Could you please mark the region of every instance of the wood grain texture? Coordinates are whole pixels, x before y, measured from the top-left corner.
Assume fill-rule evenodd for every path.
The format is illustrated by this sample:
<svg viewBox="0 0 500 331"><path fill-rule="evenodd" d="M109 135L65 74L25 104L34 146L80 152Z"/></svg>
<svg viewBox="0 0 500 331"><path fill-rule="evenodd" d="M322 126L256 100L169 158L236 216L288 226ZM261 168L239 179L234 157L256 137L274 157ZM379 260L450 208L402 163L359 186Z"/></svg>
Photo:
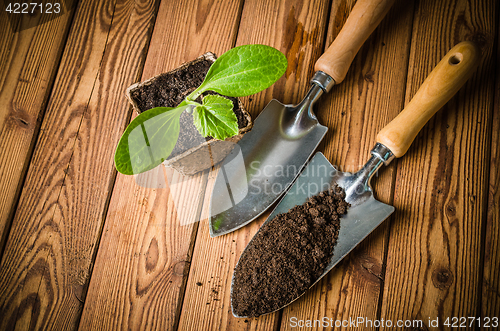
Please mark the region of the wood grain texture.
<svg viewBox="0 0 500 331"><path fill-rule="evenodd" d="M404 97L404 86L409 53L408 45L410 40L413 12L413 2L396 2L392 9L360 50L343 82L332 89L317 105L320 122L328 126L329 130L321 147L329 161L342 171L354 172L359 170L369 158L369 152L375 145L377 132L399 113L402 108ZM378 318L378 308L384 277L384 257L390 220L387 220L377 229L314 287L301 298L284 309L281 324L281 330L292 330L292 319L303 320L313 320L325 317L340 321L361 316L373 320ZM380 175L375 176L372 183L376 198L385 203L392 204L392 187L395 174L395 165L380 170ZM331 12L327 44L328 46L339 32L354 3L355 2L334 2Z"/></svg>
<svg viewBox="0 0 500 331"><path fill-rule="evenodd" d="M188 253L192 240L193 226L179 226L175 205L168 188L144 188L136 183L133 176L118 175L115 185L115 193L112 197L85 305L80 324L80 330L119 330L123 329L142 330L150 329L157 330L172 330L176 315L176 308L181 297L179 293L183 287L184 275L190 265ZM187 192L191 187L183 187ZM203 180L203 176L199 176L198 180ZM149 180L155 181L156 177Z"/></svg>
<svg viewBox="0 0 500 331"><path fill-rule="evenodd" d="M202 173L192 178L184 178L170 169L165 169L165 175L170 183L165 188L147 189L139 187L132 177L118 174L104 228L104 233L96 260L80 326L82 330L98 328L111 330L122 329L147 330L171 330L177 328L187 275L190 267L192 248L198 227L197 223L181 224L182 213L187 213L199 219L207 180L208 173ZM172 1L163 1L160 6L143 73L142 80L175 68L184 62L189 61L208 51L220 54L233 47L240 17L242 1L213 2L193 0L180 3Z"/></svg>
<svg viewBox="0 0 500 331"><path fill-rule="evenodd" d="M69 11L54 20L44 23L51 14L21 15L16 15L9 18L7 12L2 8L0 15L0 152L0 186L2 190L0 197L0 247L3 247L8 233L6 230L11 223L26 171L32 154L34 143L40 127L40 120L43 116L46 105L65 43L74 11ZM13 21L13 25L19 25L23 27L40 24L33 28L14 33L8 19Z"/></svg>
<svg viewBox="0 0 500 331"><path fill-rule="evenodd" d="M115 174L113 167L114 150L128 117L129 107L123 95L124 89L136 80L143 60L141 55L148 38L148 30L155 8L153 2L121 1L84 1L78 6L46 113L9 236L0 269L0 329L75 329L78 324L97 242Z"/></svg>
<svg viewBox="0 0 500 331"><path fill-rule="evenodd" d="M487 216L484 246L484 270L482 284L482 293L481 312L483 317L497 317L500 319L500 217L500 110L500 78L500 67L497 63L496 68L497 70L495 86L495 97L493 109L490 168L489 185L484 187L488 189L488 195ZM497 60L500 53L498 39L498 33L500 26L497 21L497 32L496 39L497 49L492 58Z"/></svg>
<svg viewBox="0 0 500 331"><path fill-rule="evenodd" d="M254 119L273 97L285 103L298 103L306 93L309 86L309 80L313 74L314 61L318 58L323 48L322 38L326 29L328 1L253 1L245 1L236 45L258 43L273 46L281 51L287 56L288 66L285 76L270 88L256 95L244 99L245 106ZM178 330L274 330L277 326L279 315L275 313L255 319L239 319L232 316L230 302L230 288L233 270L242 251L268 215L267 213L255 221L235 232L214 238L209 237L208 220L202 221L196 241ZM213 175L208 182L204 214L208 219L209 198L215 177Z"/></svg>
<svg viewBox="0 0 500 331"><path fill-rule="evenodd" d="M471 39L482 45L483 59L475 74L449 103L441 109L422 131L406 155L399 161L394 197L394 205L396 209L391 228L381 316L394 321L420 319L427 325L429 317L434 320L437 316L442 324L448 317L479 316L481 261L481 231L484 220L487 192L484 188L488 180L489 157L489 141L493 108L494 59L492 49L495 32L496 3L488 1L419 1L413 28L406 101L408 102L430 71L451 48L460 41Z"/></svg>
<svg viewBox="0 0 500 331"><path fill-rule="evenodd" d="M237 237L230 234L211 239L209 232L208 219L209 215L208 208L204 208L197 236L182 309L178 330L274 330L277 323L277 314L268 315L259 319L240 319L232 317L230 302L230 294L232 273L239 257L253 235L247 234L256 232L265 218L263 217L247 226L248 230ZM209 177L205 202L206 207L209 203L209 199L212 186L215 180L216 172L212 171Z"/></svg>
<svg viewBox="0 0 500 331"><path fill-rule="evenodd" d="M381 201L395 205L397 212L376 230L304 297L280 312L254 319L236 319L231 316L229 299L230 283L236 261L267 215L231 234L211 239L208 232L208 206L216 171L205 172L188 181L170 168L138 178L114 174L113 150L132 113L123 92L131 84L171 69L209 50L219 55L238 44L263 43L279 48L289 59L287 74L270 89L242 100L255 118L272 97L289 104L299 102L308 88L315 61L337 35L356 0L233 0L229 1L81 0L72 18L65 16L19 33L12 33L4 12L0 12L0 186L0 245L5 247L0 263L0 330L50 329L113 330L119 329L184 330L291 330L290 318L314 320L325 316L334 320L362 317L387 320L440 318L441 323L450 316L500 316L499 190L500 120L500 68L497 64L500 4L494 0L399 1L357 55L344 81L321 98L315 109L321 123L330 128L319 149L342 171L356 171L367 160L378 130L394 118L415 93L422 81L449 49L462 40L474 40L482 47L483 59L473 78L424 128L405 156L379 172L373 181L375 195ZM36 16L19 24L28 25L41 18ZM203 222L181 225L181 220L199 220ZM366 331L377 327L357 327ZM151 183L158 188L143 188Z"/></svg>

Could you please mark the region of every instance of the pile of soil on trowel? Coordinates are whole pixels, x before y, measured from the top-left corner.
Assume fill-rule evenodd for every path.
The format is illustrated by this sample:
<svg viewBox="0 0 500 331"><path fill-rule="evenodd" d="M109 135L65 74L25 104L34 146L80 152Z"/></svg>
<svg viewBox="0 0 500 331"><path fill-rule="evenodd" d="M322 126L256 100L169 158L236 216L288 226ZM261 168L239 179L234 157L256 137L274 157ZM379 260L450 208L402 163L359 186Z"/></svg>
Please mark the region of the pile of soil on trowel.
<svg viewBox="0 0 500 331"><path fill-rule="evenodd" d="M335 187L310 198L305 204L297 206L265 223L249 244L239 261L234 272L231 299L234 314L243 317L254 317L277 310L294 300L305 292L322 274L330 260L339 234L341 215L346 213L349 205L345 200L345 193L339 186Z"/></svg>

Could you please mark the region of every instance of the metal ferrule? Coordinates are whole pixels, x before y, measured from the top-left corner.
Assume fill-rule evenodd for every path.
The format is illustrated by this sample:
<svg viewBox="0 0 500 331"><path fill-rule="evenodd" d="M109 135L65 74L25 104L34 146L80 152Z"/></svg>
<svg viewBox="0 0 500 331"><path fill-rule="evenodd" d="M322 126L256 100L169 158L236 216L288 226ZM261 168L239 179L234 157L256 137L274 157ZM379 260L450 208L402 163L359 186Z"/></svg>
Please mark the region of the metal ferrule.
<svg viewBox="0 0 500 331"><path fill-rule="evenodd" d="M316 71L314 75L310 82L320 87L325 92L329 92L331 89L335 84L335 82L331 76L322 71Z"/></svg>
<svg viewBox="0 0 500 331"><path fill-rule="evenodd" d="M387 166L395 157L391 150L384 145L380 143L377 143L371 152L372 155L377 157L378 158Z"/></svg>

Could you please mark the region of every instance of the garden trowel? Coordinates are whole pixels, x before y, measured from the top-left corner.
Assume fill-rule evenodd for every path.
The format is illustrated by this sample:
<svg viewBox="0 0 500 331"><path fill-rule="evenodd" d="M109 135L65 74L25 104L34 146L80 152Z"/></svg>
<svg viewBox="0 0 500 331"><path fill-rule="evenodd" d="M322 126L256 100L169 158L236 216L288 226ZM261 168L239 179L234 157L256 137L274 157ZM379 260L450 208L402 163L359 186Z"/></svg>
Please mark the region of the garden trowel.
<svg viewBox="0 0 500 331"><path fill-rule="evenodd" d="M454 95L472 74L479 63L480 53L477 47L472 42L462 42L452 48L427 77L417 92L401 113L381 130L376 139L377 143L371 152L371 157L365 165L357 172L353 174L339 171L319 152L315 155L265 222L271 221L278 214L285 213L296 205L302 205L312 196L337 185L343 188L346 194L345 200L351 205L346 214L341 217L340 228L338 239L329 263L320 277L312 283L311 287L325 275L345 256L386 219L394 211L394 207L378 201L374 198L370 183L372 177L382 165L388 165L394 158L398 158L404 155L416 136L429 119ZM240 261L246 258L246 250L241 254ZM260 236L258 231L252 240Z"/></svg>
<svg viewBox="0 0 500 331"><path fill-rule="evenodd" d="M312 107L319 97L344 79L348 69L360 47L388 12L394 0L357 0L345 24L335 40L315 64L316 72L311 81L311 88L302 102L297 105L285 105L276 100L272 100L255 120L253 129L242 138L222 163L213 188L210 207L210 235L213 237L233 231L249 223L260 215L275 202L292 183L322 140L327 131L327 127L320 124L313 111Z"/></svg>

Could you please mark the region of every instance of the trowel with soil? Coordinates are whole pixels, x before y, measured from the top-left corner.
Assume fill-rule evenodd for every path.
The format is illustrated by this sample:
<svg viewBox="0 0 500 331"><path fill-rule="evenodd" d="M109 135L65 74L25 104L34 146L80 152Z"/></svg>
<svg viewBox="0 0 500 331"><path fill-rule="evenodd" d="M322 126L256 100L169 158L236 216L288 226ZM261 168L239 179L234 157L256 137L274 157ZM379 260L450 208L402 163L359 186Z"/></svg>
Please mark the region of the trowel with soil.
<svg viewBox="0 0 500 331"><path fill-rule="evenodd" d="M313 105L323 93L327 92L336 84L342 82L356 54L364 42L388 12L395 0L358 0L352 10L341 31L325 53L318 60L315 65L316 72L311 81L311 88L301 103L297 105L285 105L276 100L272 100L261 113L255 121L253 129L242 138L228 156L224 159L214 185L210 206L210 235L214 237L231 232L247 224L259 216L275 202L291 184L314 152L329 128L319 123L313 111Z"/></svg>
<svg viewBox="0 0 500 331"><path fill-rule="evenodd" d="M237 317L253 317L279 310L294 301L326 274L394 211L394 207L375 200L369 181L382 165L388 165L393 158L403 156L422 127L460 88L472 74L479 61L479 50L472 42L462 42L451 49L429 75L411 101L398 116L381 130L377 137L377 143L371 152L371 157L361 170L353 174L337 171L320 152L315 155L245 249L236 266L232 280L231 299L233 315Z"/></svg>

